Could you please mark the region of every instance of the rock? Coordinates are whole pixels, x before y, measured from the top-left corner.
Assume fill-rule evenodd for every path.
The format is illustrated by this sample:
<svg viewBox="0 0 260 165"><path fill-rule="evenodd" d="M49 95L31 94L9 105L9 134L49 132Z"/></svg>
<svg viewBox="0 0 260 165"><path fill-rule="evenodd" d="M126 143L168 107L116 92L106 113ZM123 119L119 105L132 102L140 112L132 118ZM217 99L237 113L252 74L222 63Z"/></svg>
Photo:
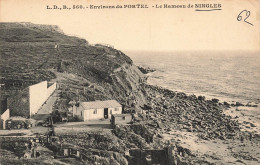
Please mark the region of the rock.
<svg viewBox="0 0 260 165"><path fill-rule="evenodd" d="M226 102L224 102L225 107L226 106L230 106L230 104Z"/></svg>
<svg viewBox="0 0 260 165"><path fill-rule="evenodd" d="M218 103L219 101L219 99L213 98L212 101L214 103Z"/></svg>
<svg viewBox="0 0 260 165"><path fill-rule="evenodd" d="M128 162L126 158L121 154L116 152L114 152L113 155L114 159L121 165L128 165Z"/></svg>
<svg viewBox="0 0 260 165"><path fill-rule="evenodd" d="M236 102L235 106L243 106L245 105L239 102Z"/></svg>
<svg viewBox="0 0 260 165"><path fill-rule="evenodd" d="M256 127L256 125L252 123L250 123L251 128L252 127Z"/></svg>
<svg viewBox="0 0 260 165"><path fill-rule="evenodd" d="M148 74L148 73L156 71L157 70L147 67L146 68L144 67L138 66L138 69L144 74Z"/></svg>

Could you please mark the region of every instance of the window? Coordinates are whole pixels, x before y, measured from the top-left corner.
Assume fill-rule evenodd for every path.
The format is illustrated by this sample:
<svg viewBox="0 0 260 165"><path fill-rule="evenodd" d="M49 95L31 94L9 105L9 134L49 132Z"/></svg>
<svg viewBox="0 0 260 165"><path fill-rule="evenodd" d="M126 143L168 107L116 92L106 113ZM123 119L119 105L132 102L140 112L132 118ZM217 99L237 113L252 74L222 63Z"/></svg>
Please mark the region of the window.
<svg viewBox="0 0 260 165"><path fill-rule="evenodd" d="M119 111L119 108L115 108L115 111Z"/></svg>
<svg viewBox="0 0 260 165"><path fill-rule="evenodd" d="M125 117L122 117L123 120L125 120Z"/></svg>
<svg viewBox="0 0 260 165"><path fill-rule="evenodd" d="M81 117L82 115L82 110L81 112Z"/></svg>
<svg viewBox="0 0 260 165"><path fill-rule="evenodd" d="M97 109L94 109L93 114L97 114Z"/></svg>
<svg viewBox="0 0 260 165"><path fill-rule="evenodd" d="M112 110L110 110L110 114L112 114Z"/></svg>

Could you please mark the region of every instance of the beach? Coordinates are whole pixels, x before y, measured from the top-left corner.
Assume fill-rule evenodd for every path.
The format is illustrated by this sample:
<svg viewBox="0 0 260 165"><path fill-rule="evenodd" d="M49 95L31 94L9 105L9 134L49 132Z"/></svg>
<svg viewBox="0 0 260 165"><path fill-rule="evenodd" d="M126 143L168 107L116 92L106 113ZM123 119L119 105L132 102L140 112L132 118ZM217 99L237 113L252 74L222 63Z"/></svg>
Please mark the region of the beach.
<svg viewBox="0 0 260 165"><path fill-rule="evenodd" d="M229 105L222 111L226 116L230 116L231 120L238 122L240 131L240 137L232 139L201 139L197 133L185 130L172 129L174 130L164 132L161 136L165 140L177 142L181 146L188 149L198 158L208 163L217 164L260 164L260 127L259 84L256 82L260 81L259 72L259 67L255 61L259 61L259 57L255 58L252 55L248 57L239 55L234 55L230 57L222 56L222 59L215 56L204 56L200 59L191 57L191 55L180 56L167 54L160 55L147 52L146 57L140 56L141 52L128 54L134 60L136 64L153 71L146 74L148 84L163 87L171 90L175 92L183 92L188 95L205 96L206 100L218 99L219 103ZM219 62L219 66L213 64L213 62ZM196 70L195 76L193 70ZM151 56L154 58L147 58ZM241 65L239 69L239 62ZM204 164L202 162L198 164ZM202 72L197 72L199 70Z"/></svg>

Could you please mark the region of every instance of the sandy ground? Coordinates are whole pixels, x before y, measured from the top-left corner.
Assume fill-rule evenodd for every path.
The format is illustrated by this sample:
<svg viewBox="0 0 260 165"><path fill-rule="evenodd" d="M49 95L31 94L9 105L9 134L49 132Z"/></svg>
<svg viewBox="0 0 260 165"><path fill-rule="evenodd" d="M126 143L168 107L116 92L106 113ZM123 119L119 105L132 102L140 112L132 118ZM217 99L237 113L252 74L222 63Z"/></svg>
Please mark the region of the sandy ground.
<svg viewBox="0 0 260 165"><path fill-rule="evenodd" d="M238 120L241 126L241 130L252 132L259 134L260 134L260 107L251 107L242 106L238 107L231 107L231 108L224 111L224 112L226 115L230 115L234 120Z"/></svg>
<svg viewBox="0 0 260 165"><path fill-rule="evenodd" d="M250 141L246 138L243 143L239 140L218 140L220 139L212 140L204 140L199 138L196 133L190 132L185 132L177 130L174 130L161 135L164 139L179 143L183 147L191 150L192 153L205 160L214 164L242 164L253 165L260 164L260 139L254 139ZM239 120L241 130L255 133L260 134L260 107L246 107L243 106L239 107L233 107L224 111L225 115L230 115L234 120Z"/></svg>
<svg viewBox="0 0 260 165"><path fill-rule="evenodd" d="M241 141L237 140L218 140L220 139L212 140L203 140L199 138L195 133L189 132L184 132L177 130L172 131L162 135L165 140L173 141L179 143L183 147L189 149L195 155L205 161L215 164L250 164L254 165L256 164L260 164L260 141L252 141L246 140L242 143Z"/></svg>

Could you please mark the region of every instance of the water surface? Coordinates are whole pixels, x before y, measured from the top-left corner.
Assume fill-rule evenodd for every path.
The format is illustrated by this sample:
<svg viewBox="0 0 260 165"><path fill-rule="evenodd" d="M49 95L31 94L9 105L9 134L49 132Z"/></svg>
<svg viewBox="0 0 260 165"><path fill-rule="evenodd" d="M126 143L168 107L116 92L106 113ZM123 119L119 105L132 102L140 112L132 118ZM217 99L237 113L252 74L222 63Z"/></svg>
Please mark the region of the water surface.
<svg viewBox="0 0 260 165"><path fill-rule="evenodd" d="M260 95L260 54L253 52L247 53L249 52L153 52L131 51L126 51L126 54L131 57L136 65L138 65L155 68L157 71L150 74L149 75L148 83L164 87L176 91L184 92L189 94L204 95L209 98L215 97L227 101L238 101L259 103Z"/></svg>

